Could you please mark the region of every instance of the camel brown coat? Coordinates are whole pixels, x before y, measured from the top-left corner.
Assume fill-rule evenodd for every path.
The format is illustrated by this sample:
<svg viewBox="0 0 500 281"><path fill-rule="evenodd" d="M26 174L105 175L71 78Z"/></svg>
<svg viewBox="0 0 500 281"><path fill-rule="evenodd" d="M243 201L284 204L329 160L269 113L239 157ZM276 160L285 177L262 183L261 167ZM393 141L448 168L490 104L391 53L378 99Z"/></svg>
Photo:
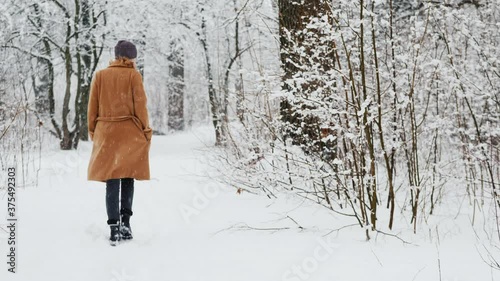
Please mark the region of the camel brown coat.
<svg viewBox="0 0 500 281"><path fill-rule="evenodd" d="M92 82L88 107L88 126L90 138L93 142L92 152L88 168L88 180L99 181L105 181L109 179L132 178L139 180L150 180L149 153L152 131L149 124L146 95L144 89L141 75L134 67L133 62L117 60L110 63L108 68L96 72Z"/></svg>

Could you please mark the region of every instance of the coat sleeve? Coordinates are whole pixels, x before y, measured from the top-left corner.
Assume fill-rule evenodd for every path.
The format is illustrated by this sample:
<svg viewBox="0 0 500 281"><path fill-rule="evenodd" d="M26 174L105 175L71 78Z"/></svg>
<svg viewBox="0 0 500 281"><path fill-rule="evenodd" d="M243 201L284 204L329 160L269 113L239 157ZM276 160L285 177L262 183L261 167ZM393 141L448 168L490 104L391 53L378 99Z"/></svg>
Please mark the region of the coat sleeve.
<svg viewBox="0 0 500 281"><path fill-rule="evenodd" d="M139 72L135 72L133 76L133 81L132 86L133 84L134 105L134 109L136 117L141 121L143 131L145 136L148 141L150 141L152 137L152 129L150 128L149 121L147 105L147 99L143 83L141 74Z"/></svg>
<svg viewBox="0 0 500 281"><path fill-rule="evenodd" d="M96 124L96 120L98 116L99 106L99 73L97 72L92 80L90 92L90 96L89 98L87 119L88 125L88 132L91 140L93 140L94 132Z"/></svg>

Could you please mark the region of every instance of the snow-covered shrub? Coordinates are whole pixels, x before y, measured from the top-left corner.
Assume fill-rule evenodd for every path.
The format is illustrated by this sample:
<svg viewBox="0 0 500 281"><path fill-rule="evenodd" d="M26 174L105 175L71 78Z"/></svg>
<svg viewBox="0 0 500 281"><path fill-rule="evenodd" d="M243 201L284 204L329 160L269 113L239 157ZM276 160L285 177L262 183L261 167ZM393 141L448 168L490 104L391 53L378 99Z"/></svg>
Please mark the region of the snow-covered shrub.
<svg viewBox="0 0 500 281"><path fill-rule="evenodd" d="M391 1L380 2L364 1L333 1L328 10L313 17L304 17L304 28L297 30L281 30L282 64L293 64L293 71L284 73L281 94L260 96L267 107L257 109L248 117L256 126L232 126L235 143L233 153L225 154L223 163L234 166L228 179L240 188L250 187L262 189L270 196L276 196L284 190L314 201L334 211L354 216L362 227L369 229L393 228L396 218L408 216L414 230L444 203L455 197L469 198L471 215L476 210L495 210L499 207L497 191L500 187L499 154L500 71L498 62L500 37L498 31L499 9L492 3L477 5L459 3L445 4L437 2L424 3L411 9L396 9Z"/></svg>

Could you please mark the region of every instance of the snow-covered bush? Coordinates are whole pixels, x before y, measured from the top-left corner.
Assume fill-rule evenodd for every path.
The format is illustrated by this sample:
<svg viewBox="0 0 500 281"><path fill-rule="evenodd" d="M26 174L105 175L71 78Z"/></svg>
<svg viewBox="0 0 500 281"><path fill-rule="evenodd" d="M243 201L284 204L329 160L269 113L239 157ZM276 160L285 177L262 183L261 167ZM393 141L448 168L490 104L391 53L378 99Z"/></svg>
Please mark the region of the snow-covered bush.
<svg viewBox="0 0 500 281"><path fill-rule="evenodd" d="M355 217L362 227L374 230L393 227L398 217L408 217L414 231L443 204L455 206L453 198L468 198L473 222L476 211L495 212L500 205L497 193L500 181L499 158L500 69L498 64L500 36L498 32L499 11L497 3L480 4L427 2L402 9L395 7L391 1L334 1L325 9L316 9L316 15L305 14L301 28L288 30L282 24L280 33L283 74L281 95L260 95L265 105L247 116L256 127L233 125L232 135L236 136L233 152L224 156L224 162L234 167L227 179L239 188L262 189L271 197L284 190L314 201L334 211ZM489 221L492 227L499 221L495 213L488 213ZM286 10L279 15L284 18Z"/></svg>

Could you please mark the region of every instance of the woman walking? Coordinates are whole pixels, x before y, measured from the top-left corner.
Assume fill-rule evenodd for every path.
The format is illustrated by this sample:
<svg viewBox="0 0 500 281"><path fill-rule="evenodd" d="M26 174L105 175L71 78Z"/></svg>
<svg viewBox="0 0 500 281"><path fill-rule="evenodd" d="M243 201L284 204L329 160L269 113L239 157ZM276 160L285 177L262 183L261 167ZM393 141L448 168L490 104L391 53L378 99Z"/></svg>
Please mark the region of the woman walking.
<svg viewBox="0 0 500 281"><path fill-rule="evenodd" d="M149 125L147 102L141 75L136 69L135 59L137 55L137 49L131 42L120 40L115 47L115 58L106 69L96 72L92 82L88 107L88 128L90 137L93 142L93 147L88 169L88 180L106 182L106 206L108 218L107 222L111 230L110 243L113 247L122 239L133 239L130 223L134 191L134 180L150 180L149 161L149 153L152 130Z"/></svg>

